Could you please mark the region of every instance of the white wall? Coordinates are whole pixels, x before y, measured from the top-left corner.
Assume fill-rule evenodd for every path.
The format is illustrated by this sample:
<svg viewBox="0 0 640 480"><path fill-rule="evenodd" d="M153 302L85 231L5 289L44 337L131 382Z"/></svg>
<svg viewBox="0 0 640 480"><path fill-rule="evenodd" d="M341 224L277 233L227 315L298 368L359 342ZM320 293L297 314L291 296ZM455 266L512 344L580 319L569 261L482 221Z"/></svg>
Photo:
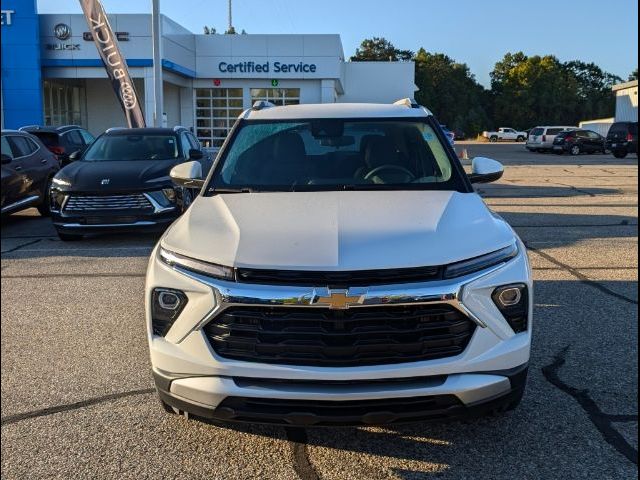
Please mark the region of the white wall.
<svg viewBox="0 0 640 480"><path fill-rule="evenodd" d="M86 79L86 85L87 107L87 129L95 135L102 133L108 128L113 127L126 127L126 121L120 104L114 93L109 81L106 79ZM142 79L135 78L134 81L135 87L142 104L144 104L144 83Z"/></svg>
<svg viewBox="0 0 640 480"><path fill-rule="evenodd" d="M167 115L167 126L172 127L177 125L181 125L181 112L180 91L180 87L164 82L163 94L164 100L164 111Z"/></svg>
<svg viewBox="0 0 640 480"><path fill-rule="evenodd" d="M633 87L621 89L616 91L616 112L615 117L616 121L631 121L638 122L638 87L637 85Z"/></svg>
<svg viewBox="0 0 640 480"><path fill-rule="evenodd" d="M344 67L344 94L338 96L337 101L341 103L352 102L390 103L402 98L413 98L417 89L414 83L414 75L415 67L413 62L345 62Z"/></svg>

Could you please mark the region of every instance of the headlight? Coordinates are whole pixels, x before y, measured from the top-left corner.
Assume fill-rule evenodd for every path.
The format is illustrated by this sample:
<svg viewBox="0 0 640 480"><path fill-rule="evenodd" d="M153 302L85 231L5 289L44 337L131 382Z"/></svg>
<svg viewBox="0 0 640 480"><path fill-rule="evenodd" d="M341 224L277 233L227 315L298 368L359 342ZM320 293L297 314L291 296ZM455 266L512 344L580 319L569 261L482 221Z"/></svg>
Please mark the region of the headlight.
<svg viewBox="0 0 640 480"><path fill-rule="evenodd" d="M170 266L176 266L184 269L205 275L226 280L234 280L235 276L233 268L205 262L178 254L160 247L159 252L160 260L164 263Z"/></svg>
<svg viewBox="0 0 640 480"><path fill-rule="evenodd" d="M516 243L509 246L491 253L463 261L451 264L445 267L444 278L448 279L462 276L482 270L506 262L515 257L518 253L518 248Z"/></svg>
<svg viewBox="0 0 640 480"><path fill-rule="evenodd" d="M499 287L495 289L492 295L492 299L515 333L523 332L527 330L528 326L528 308L529 304L528 297L528 287L524 284L513 284Z"/></svg>
<svg viewBox="0 0 640 480"><path fill-rule="evenodd" d="M52 180L52 185L59 186L71 186L71 182L67 180L55 177Z"/></svg>

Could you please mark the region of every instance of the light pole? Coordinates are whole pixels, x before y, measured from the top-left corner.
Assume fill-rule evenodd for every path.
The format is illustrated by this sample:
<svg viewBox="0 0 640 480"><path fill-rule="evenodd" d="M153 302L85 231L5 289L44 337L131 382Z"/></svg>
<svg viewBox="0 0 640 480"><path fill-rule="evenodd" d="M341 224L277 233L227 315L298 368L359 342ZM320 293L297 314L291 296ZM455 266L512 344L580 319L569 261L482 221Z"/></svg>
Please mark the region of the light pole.
<svg viewBox="0 0 640 480"><path fill-rule="evenodd" d="M152 0L152 34L153 56L154 100L154 127L161 127L163 122L163 83L161 57L161 33L160 0ZM146 97L150 92L145 92Z"/></svg>

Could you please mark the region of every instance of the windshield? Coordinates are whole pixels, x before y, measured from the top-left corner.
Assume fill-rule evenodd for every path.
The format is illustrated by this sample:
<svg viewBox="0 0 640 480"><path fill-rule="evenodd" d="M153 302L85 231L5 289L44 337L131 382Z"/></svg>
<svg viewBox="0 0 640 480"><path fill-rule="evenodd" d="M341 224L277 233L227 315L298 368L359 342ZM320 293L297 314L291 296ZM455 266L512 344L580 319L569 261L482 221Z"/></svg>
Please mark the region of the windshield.
<svg viewBox="0 0 640 480"><path fill-rule="evenodd" d="M134 134L129 135L104 135L95 140L87 150L82 159L85 161L123 161L146 160L166 160L178 158L178 151L176 139L173 135L160 135L146 134L142 135Z"/></svg>
<svg viewBox="0 0 640 480"><path fill-rule="evenodd" d="M431 125L425 121L416 120L370 119L362 120L340 119L319 119L315 120L267 121L243 121L216 168L210 186L221 191L231 189L257 191L272 191L366 189L442 189L467 191L464 183Z"/></svg>

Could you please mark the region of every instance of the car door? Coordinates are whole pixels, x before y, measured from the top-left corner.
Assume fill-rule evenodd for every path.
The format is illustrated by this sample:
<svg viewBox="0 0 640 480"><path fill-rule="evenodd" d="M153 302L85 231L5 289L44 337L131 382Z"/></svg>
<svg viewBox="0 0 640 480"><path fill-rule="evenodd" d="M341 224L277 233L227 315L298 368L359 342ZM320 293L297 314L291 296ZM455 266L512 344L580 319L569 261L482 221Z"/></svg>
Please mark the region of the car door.
<svg viewBox="0 0 640 480"><path fill-rule="evenodd" d="M586 131L590 145L590 147L592 152L601 152L604 148L604 138L596 132L590 131Z"/></svg>
<svg viewBox="0 0 640 480"><path fill-rule="evenodd" d="M62 142L65 148L65 151L67 155L64 160L65 164L68 163L68 156L74 152L79 150L82 151L85 147L85 143L78 129L74 129L63 133L61 137Z"/></svg>
<svg viewBox="0 0 640 480"><path fill-rule="evenodd" d="M41 147L41 145L27 135L16 136L9 136L9 143L13 151L15 160L20 162L20 171L23 176L23 183L20 196L25 197L36 195L41 196L49 174L53 166L54 158L47 149Z"/></svg>
<svg viewBox="0 0 640 480"><path fill-rule="evenodd" d="M1 139L2 167L1 165L1 204L2 208L16 202L21 199L20 193L23 183L22 162L15 159L12 149L7 136L3 135Z"/></svg>

